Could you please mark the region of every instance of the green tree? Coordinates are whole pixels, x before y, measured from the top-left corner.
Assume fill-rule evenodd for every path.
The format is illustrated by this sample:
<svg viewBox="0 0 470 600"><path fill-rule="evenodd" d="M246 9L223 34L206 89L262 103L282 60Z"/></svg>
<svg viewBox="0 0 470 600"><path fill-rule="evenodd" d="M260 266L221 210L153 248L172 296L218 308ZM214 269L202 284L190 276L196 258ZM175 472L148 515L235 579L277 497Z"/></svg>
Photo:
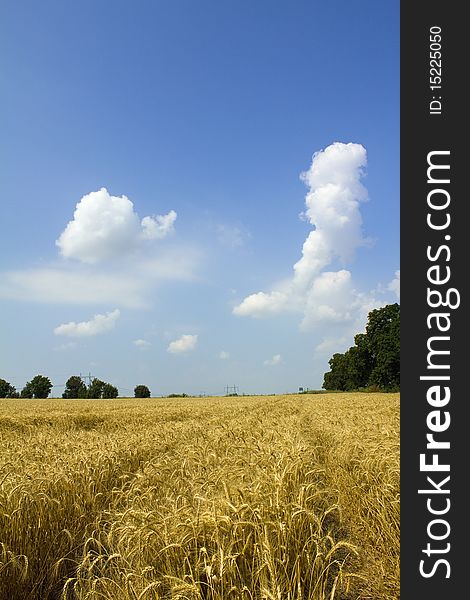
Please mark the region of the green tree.
<svg viewBox="0 0 470 600"><path fill-rule="evenodd" d="M348 391L360 388L373 386L383 390L399 389L400 381L400 308L398 304L392 304L369 312L365 334L357 334L354 339L355 345L343 354L337 353L329 360L330 371L325 373L323 385L324 389L334 389Z"/></svg>
<svg viewBox="0 0 470 600"><path fill-rule="evenodd" d="M44 399L48 397L52 388L52 384L49 378L42 375L37 375L29 382L25 386L21 392L21 398L39 398Z"/></svg>
<svg viewBox="0 0 470 600"><path fill-rule="evenodd" d="M87 389L85 384L82 380L80 376L76 376L72 376L67 380L65 389L62 395L62 398L67 399L87 398Z"/></svg>
<svg viewBox="0 0 470 600"><path fill-rule="evenodd" d="M373 368L369 380L369 385L375 385L383 389L399 388L400 382L400 306L396 303L370 312L366 329L368 347L372 357L373 363Z"/></svg>
<svg viewBox="0 0 470 600"><path fill-rule="evenodd" d="M150 389L145 385L137 385L134 389L134 397L137 398L149 398L151 395Z"/></svg>
<svg viewBox="0 0 470 600"><path fill-rule="evenodd" d="M18 397L15 387L13 386L8 382L6 380L0 379L0 398L11 398Z"/></svg>
<svg viewBox="0 0 470 600"><path fill-rule="evenodd" d="M335 353L329 361L330 371L325 373L323 387L329 390L339 390L343 391L346 390L347 382L347 366L344 354Z"/></svg>
<svg viewBox="0 0 470 600"><path fill-rule="evenodd" d="M103 389L106 384L102 381L96 378L94 378L88 388L87 393L87 398L94 399L98 399L102 398Z"/></svg>
<svg viewBox="0 0 470 600"><path fill-rule="evenodd" d="M355 337L356 345L350 348L345 354L347 377L348 382L346 386L346 390L352 390L367 386L373 367L373 360L366 344L362 338L365 337L360 334Z"/></svg>
<svg viewBox="0 0 470 600"><path fill-rule="evenodd" d="M109 383L105 383L102 389L102 398L109 399L113 398L117 398L118 394L118 388Z"/></svg>
<svg viewBox="0 0 470 600"><path fill-rule="evenodd" d="M28 382L21 391L20 396L22 398L31 399L35 396L34 395L30 382Z"/></svg>

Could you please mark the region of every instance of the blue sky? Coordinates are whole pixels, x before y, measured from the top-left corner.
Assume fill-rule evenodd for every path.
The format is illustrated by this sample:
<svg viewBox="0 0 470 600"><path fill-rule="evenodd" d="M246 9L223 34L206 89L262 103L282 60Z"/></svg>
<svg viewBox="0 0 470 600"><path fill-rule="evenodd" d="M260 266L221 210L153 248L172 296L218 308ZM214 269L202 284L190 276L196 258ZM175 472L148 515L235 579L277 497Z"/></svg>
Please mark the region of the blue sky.
<svg viewBox="0 0 470 600"><path fill-rule="evenodd" d="M118 386L122 395L131 394L135 384L147 384L156 396L176 392L221 394L228 383L247 393L282 393L302 387L320 388L332 354L353 345L353 335L362 329L369 309L397 300L397 272L399 268L399 2L233 1L17 1L5 0L0 9L1 100L0 249L0 376L20 388L37 373L50 376L57 396L69 375L89 372Z"/></svg>

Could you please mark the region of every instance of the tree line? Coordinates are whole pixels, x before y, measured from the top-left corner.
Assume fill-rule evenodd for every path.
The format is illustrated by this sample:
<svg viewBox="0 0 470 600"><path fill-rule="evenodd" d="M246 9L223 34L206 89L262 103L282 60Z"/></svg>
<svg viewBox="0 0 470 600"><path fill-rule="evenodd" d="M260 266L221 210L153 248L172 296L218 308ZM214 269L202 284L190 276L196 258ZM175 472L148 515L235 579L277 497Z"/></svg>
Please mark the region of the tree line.
<svg viewBox="0 0 470 600"><path fill-rule="evenodd" d="M323 388L327 390L354 391L352 390L370 389L384 391L399 391L400 385L400 304L394 303L372 311L368 315L368 320L365 333L356 335L354 339L355 345L351 347L343 354L335 353L329 361L330 371L324 374Z"/></svg>
<svg viewBox="0 0 470 600"><path fill-rule="evenodd" d="M354 338L355 345L351 347L344 353L335 353L329 361L330 371L324 374L323 389L328 390L349 391L367 389L386 391L398 391L400 387L400 306L396 303L369 312L365 333L357 334ZM61 398L68 399L109 399L118 397L119 392L116 386L96 378L92 379L88 387L79 375L73 375L67 381ZM21 392L17 392L14 386L5 380L0 378L0 398L47 398L53 386L49 378L42 375L36 375L31 381L27 382ZM134 398L148 398L152 395L147 385L137 385L134 389ZM168 397L177 397L181 395L173 394Z"/></svg>
<svg viewBox="0 0 470 600"><path fill-rule="evenodd" d="M112 399L118 397L119 391L117 387L109 383L103 381L97 378L93 378L87 386L80 376L74 375L69 378L66 383L62 398L67 399ZM53 386L51 381L48 377L41 375L36 375L18 392L14 386L4 379L0 379L0 398L26 398L24 399L38 398L43 399L48 398ZM147 398L152 394L146 385L137 385L134 389L134 398Z"/></svg>

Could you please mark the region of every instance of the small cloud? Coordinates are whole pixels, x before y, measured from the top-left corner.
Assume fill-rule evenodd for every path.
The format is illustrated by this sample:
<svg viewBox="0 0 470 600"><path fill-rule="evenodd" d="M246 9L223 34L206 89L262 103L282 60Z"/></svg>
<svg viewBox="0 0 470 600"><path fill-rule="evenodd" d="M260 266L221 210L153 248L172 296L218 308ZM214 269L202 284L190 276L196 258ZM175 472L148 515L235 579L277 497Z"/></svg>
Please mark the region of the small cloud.
<svg viewBox="0 0 470 600"><path fill-rule="evenodd" d="M142 237L145 239L162 239L174 231L174 223L177 217L177 213L172 209L167 215L158 215L153 217L147 216L143 218L141 222L142 230Z"/></svg>
<svg viewBox="0 0 470 600"><path fill-rule="evenodd" d="M185 334L178 339L171 342L167 348L167 352L171 353L176 354L182 353L194 350L196 346L198 338L198 335Z"/></svg>
<svg viewBox="0 0 470 600"><path fill-rule="evenodd" d="M351 336L348 335L337 338L329 337L323 339L315 348L315 355L325 357L330 357L336 352L341 352L347 349L348 345L351 346Z"/></svg>
<svg viewBox="0 0 470 600"><path fill-rule="evenodd" d="M104 333L114 329L116 320L117 320L120 314L119 308L114 310L114 311L106 313L105 315L99 314L95 315L90 321L85 321L77 323L73 321L60 325L54 329L54 334L75 337L89 337Z"/></svg>
<svg viewBox="0 0 470 600"><path fill-rule="evenodd" d="M82 197L76 206L73 219L67 225L56 242L62 257L76 259L83 263L94 264L125 255L130 253L145 240L161 239L173 231L173 226L177 216L175 211L170 211L167 215L147 216L140 221L138 214L134 210L133 202L127 196L111 196L104 187L98 191L92 192Z"/></svg>
<svg viewBox="0 0 470 600"><path fill-rule="evenodd" d="M219 355L219 358L222 360L226 360L230 358L230 354L229 353L225 351L221 351Z"/></svg>
<svg viewBox="0 0 470 600"><path fill-rule="evenodd" d="M400 300L400 270L395 271L395 278L388 284L387 289L393 291L395 294L398 300Z"/></svg>
<svg viewBox="0 0 470 600"><path fill-rule="evenodd" d="M151 343L143 339L137 339L132 342L136 347L143 349L151 346Z"/></svg>
<svg viewBox="0 0 470 600"><path fill-rule="evenodd" d="M240 316L249 316L261 318L273 315L289 309L290 298L289 294L279 290L268 293L259 292L249 295L238 305L234 307L233 314Z"/></svg>
<svg viewBox="0 0 470 600"><path fill-rule="evenodd" d="M282 362L282 358L280 354L276 354L278 355L275 355L270 359L264 361L264 365L269 366L274 366L279 364Z"/></svg>

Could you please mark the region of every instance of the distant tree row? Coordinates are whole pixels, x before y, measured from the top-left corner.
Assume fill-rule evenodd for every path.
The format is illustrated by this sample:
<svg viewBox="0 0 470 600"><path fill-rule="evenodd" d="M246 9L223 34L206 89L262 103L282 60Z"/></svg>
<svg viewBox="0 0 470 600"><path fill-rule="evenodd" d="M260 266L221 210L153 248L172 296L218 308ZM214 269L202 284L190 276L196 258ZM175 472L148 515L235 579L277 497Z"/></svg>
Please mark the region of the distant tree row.
<svg viewBox="0 0 470 600"><path fill-rule="evenodd" d="M65 389L62 397L66 399L78 399L82 398L97 399L101 398L106 399L116 398L118 395L118 388L109 383L104 382L99 379L95 378L91 381L90 385L87 387L80 376L72 376L67 380ZM137 385L134 389L134 398L148 398L151 394L149 388L145 385Z"/></svg>
<svg viewBox="0 0 470 600"><path fill-rule="evenodd" d="M117 398L119 392L117 387L111 384L96 378L92 379L88 387L79 375L74 375L69 378L66 383L62 398L67 399L108 399ZM49 378L42 375L37 375L31 381L27 382L21 392L17 392L16 388L4 379L0 379L0 398L40 398L44 399L48 397L53 386ZM151 394L149 388L145 385L137 385L134 390L134 398L148 398Z"/></svg>
<svg viewBox="0 0 470 600"><path fill-rule="evenodd" d="M8 382L0 378L0 398L47 398L49 395L52 388L52 384L49 378L41 375L36 375L31 381L27 382L21 392L17 392L15 387Z"/></svg>
<svg viewBox="0 0 470 600"><path fill-rule="evenodd" d="M107 399L117 398L118 394L118 388L109 383L103 381L97 378L92 379L88 387L85 384L80 376L74 375L69 378L66 383L65 389L62 395L62 398L67 399L77 399L81 398L98 399L102 398Z"/></svg>
<svg viewBox="0 0 470 600"><path fill-rule="evenodd" d="M325 373L323 387L328 390L335 390L350 391L365 388L372 388L385 391L394 390L399 390L400 384L400 306L396 303L369 312L366 333L356 335L354 339L355 345L343 354L337 353L329 360L330 371Z"/></svg>

